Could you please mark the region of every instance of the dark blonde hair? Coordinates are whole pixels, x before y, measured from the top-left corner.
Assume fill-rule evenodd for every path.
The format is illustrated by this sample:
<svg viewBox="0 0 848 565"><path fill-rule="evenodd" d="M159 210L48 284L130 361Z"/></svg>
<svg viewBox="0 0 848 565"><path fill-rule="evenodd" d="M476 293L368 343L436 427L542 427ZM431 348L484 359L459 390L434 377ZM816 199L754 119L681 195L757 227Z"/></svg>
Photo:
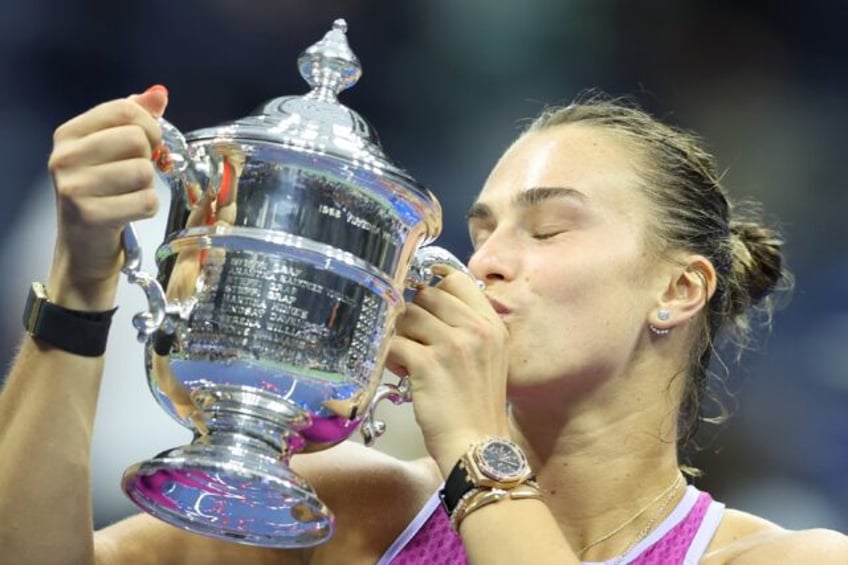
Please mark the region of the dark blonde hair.
<svg viewBox="0 0 848 565"><path fill-rule="evenodd" d="M702 315L703 323L696 332L681 406L678 446L682 451L689 446L701 421L722 421L726 413L715 388L722 381L709 369L714 356L719 361L716 346L719 337L727 338L735 344L739 353L749 344L753 321L760 318L770 322L774 307L773 290L791 288L791 275L785 268L781 249L783 243L776 230L762 225L755 207L750 202L748 211L731 203L722 185L714 157L705 150L700 139L692 133L659 121L629 101L591 92L567 106L548 109L530 124L526 133L566 124L580 124L595 127L618 134L643 157L636 165L643 189L653 203L653 232L647 235L649 247L662 255L677 249L702 255L712 263L717 273L717 287ZM718 418L705 415L704 397L714 400L721 411Z"/></svg>

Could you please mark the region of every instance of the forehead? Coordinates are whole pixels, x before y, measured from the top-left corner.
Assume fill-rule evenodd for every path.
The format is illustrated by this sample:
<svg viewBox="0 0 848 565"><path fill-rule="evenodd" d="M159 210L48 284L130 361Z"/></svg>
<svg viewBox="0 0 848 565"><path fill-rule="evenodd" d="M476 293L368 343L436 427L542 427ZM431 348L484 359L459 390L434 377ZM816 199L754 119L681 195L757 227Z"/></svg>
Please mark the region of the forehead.
<svg viewBox="0 0 848 565"><path fill-rule="evenodd" d="M637 190L639 179L637 172L640 156L621 137L596 127L568 124L528 133L519 138L502 156L490 174L478 198L478 202L494 207L502 207L518 200L521 192L540 187L565 187L582 193L591 204L615 209L646 205L642 191Z"/></svg>

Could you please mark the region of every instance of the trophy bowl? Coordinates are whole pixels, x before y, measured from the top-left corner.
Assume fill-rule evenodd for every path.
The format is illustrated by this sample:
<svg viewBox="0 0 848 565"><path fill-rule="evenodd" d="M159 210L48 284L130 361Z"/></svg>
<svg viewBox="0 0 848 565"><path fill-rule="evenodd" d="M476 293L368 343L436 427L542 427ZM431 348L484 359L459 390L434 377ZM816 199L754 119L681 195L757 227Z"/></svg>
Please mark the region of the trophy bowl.
<svg viewBox="0 0 848 565"><path fill-rule="evenodd" d="M345 21L337 20L330 31L298 58L298 68L312 89L307 94L274 99L243 120L184 134L162 119L164 146L156 164L172 190L165 240L156 252L157 277L140 271L140 250L132 225L124 229L125 274L146 292L150 308L133 319L144 345L146 374L155 399L167 413L193 432L193 441L130 467L124 474L122 488L136 505L162 520L194 532L235 542L274 547L303 547L324 543L333 533L334 517L308 482L290 469L288 462L295 453L318 451L339 443L360 427L370 442L382 429L373 419L374 404L382 398L409 400L405 386L381 384L387 345L407 287L428 283L434 263L465 269L451 254L430 244L441 231L441 211L437 199L384 156L373 130L363 118L338 102L337 95L357 81L362 69L347 43Z"/></svg>

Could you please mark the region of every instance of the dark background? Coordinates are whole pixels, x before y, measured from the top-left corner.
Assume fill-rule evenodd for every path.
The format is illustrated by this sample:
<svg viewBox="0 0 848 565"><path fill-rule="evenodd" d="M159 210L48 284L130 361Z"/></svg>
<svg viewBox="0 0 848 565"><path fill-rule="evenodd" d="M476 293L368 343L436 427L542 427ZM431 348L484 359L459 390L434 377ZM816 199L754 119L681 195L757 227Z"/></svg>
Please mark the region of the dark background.
<svg viewBox="0 0 848 565"><path fill-rule="evenodd" d="M845 185L848 114L847 42L848 4L837 1L780 2L761 0L562 1L415 0L406 2L241 0L115 1L4 0L0 8L0 134L2 267L4 274L1 352L8 363L20 334L19 315L28 281L45 277L53 233L51 196L44 170L54 127L98 102L140 91L157 82L167 85L172 95L167 117L185 131L242 117L266 99L307 91L294 66L297 55L326 32L336 17L347 19L349 41L365 68L361 82L340 98L376 126L387 154L433 191L443 204L445 229L440 243L465 258L469 252L463 216L497 156L517 133L520 123L549 104L566 103L583 89L597 87L613 94L633 94L654 114L705 135L726 171L725 182L736 197L756 197L779 222L788 240L788 258L798 280L793 300L776 318L774 331L732 371L728 384L740 412L697 458L707 474L701 484L731 505L763 514L790 527L820 525L848 531L848 428L845 415L848 404L848 262ZM95 445L95 497L98 525L131 511L119 492L116 475L130 462L175 444L178 430L163 423L144 387L140 348L124 335L113 336ZM155 246L161 229L148 228L146 238ZM415 435L407 421L397 433Z"/></svg>

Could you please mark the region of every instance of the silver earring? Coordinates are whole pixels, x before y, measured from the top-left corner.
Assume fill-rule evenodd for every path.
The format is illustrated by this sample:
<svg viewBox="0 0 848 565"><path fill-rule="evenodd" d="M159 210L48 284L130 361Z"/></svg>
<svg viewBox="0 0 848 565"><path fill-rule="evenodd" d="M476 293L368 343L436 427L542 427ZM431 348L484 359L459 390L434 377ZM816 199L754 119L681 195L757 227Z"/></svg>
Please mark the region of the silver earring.
<svg viewBox="0 0 848 565"><path fill-rule="evenodd" d="M661 335L660 336L668 334L670 330L669 328L660 329L652 324L649 324L649 327L650 331L657 335Z"/></svg>
<svg viewBox="0 0 848 565"><path fill-rule="evenodd" d="M668 334L670 330L669 328L659 328L652 324L649 324L649 328L654 334L662 336ZM665 308L661 308L657 313L658 320L662 321L666 321L670 319L670 311Z"/></svg>

